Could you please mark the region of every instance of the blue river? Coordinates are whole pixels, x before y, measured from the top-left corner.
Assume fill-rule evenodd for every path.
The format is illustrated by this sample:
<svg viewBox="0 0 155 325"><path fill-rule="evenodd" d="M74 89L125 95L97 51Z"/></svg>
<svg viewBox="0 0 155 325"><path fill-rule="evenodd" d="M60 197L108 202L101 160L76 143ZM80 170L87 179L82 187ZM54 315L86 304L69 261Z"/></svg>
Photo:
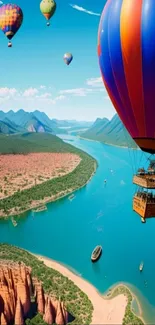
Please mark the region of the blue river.
<svg viewBox="0 0 155 325"><path fill-rule="evenodd" d="M135 191L135 187L132 183L133 170L139 166L137 164L144 166L146 159L145 154L143 157L140 150L131 150L110 146L95 142L84 140L74 136L66 136L60 136L66 141L84 150L94 157L98 162L98 167L96 173L88 184L81 189L75 192L75 197L71 202L67 197L47 205L48 210L37 213L29 212L23 217L17 220L18 224L15 228L10 220L0 220L0 241L10 243L26 249L38 254L43 255L56 260L66 265L93 284L101 293L105 293L110 287L120 282L128 284L132 290L137 296L141 305L144 319L148 323L155 323L155 219L148 220L146 224L142 224L139 216L132 211L132 198ZM103 253L102 257L96 264L92 264L90 260L90 256L93 249L97 244L101 244L103 248ZM142 273L139 272L139 263L144 260L144 268ZM106 185L104 182L105 178L107 181ZM147 286L145 286L145 281L147 281Z"/></svg>

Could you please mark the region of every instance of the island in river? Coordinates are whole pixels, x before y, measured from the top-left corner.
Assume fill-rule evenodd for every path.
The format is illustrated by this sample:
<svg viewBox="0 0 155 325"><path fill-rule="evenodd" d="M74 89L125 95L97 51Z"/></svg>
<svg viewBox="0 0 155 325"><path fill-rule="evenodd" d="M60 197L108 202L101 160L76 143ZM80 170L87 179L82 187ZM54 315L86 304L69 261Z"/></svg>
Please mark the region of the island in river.
<svg viewBox="0 0 155 325"><path fill-rule="evenodd" d="M27 134L0 136L0 205L0 217L6 217L10 215L17 215L29 210L43 206L48 202L54 201L59 198L73 192L87 183L95 171L97 164L96 160L86 153L81 150L76 148L71 145L64 142L56 136L46 133L25 133Z"/></svg>
<svg viewBox="0 0 155 325"><path fill-rule="evenodd" d="M12 312L12 319L18 320L18 324L22 325L24 320L26 325L37 324L51 324L55 323L61 325L68 323L77 324L130 324L144 324L142 319L138 318L131 310L131 305L133 297L128 288L122 285L116 287L111 290L107 297L102 297L91 284L74 274L64 266L47 258L33 255L26 251L11 245L4 244L0 244L0 263L1 267L0 278L0 301L4 301L0 310L0 316L2 321L6 320L5 324L9 324L9 320L11 315L8 311ZM15 295L10 284L14 279ZM10 300L11 294L14 299Z"/></svg>

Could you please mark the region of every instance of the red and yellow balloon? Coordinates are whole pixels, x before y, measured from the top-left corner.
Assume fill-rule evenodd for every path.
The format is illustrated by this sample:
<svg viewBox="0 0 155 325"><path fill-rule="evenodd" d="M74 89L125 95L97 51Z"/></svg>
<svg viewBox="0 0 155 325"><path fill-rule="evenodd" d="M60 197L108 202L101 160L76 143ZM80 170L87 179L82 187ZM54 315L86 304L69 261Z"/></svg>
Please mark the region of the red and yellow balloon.
<svg viewBox="0 0 155 325"><path fill-rule="evenodd" d="M9 40L11 40L17 32L22 24L23 20L23 13L20 7L14 4L8 4L0 6L0 28L4 33ZM10 47L12 46L11 41L9 41L8 46Z"/></svg>

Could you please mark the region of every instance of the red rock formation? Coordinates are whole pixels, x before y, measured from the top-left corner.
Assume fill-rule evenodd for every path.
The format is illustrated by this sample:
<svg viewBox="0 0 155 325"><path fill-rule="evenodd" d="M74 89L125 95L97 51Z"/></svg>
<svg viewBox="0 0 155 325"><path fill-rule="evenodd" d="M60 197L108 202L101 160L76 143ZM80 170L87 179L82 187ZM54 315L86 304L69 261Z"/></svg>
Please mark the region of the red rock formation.
<svg viewBox="0 0 155 325"><path fill-rule="evenodd" d="M54 322L55 316L54 318L53 310L50 298L47 297L45 309L45 313L43 317L44 320L47 324L52 325Z"/></svg>
<svg viewBox="0 0 155 325"><path fill-rule="evenodd" d="M19 280L16 286L17 290L17 297L19 297L23 308L23 310L24 315L25 317L30 309L30 297L27 281L27 279L23 281L24 280L20 279Z"/></svg>
<svg viewBox="0 0 155 325"><path fill-rule="evenodd" d="M24 325L24 319L23 315L22 306L20 299L21 298L18 298L16 307L15 316L15 322L14 320L15 325Z"/></svg>
<svg viewBox="0 0 155 325"><path fill-rule="evenodd" d="M64 316L65 324L69 323L68 322L68 313L65 306L64 307L64 302L61 302L61 306L63 315Z"/></svg>
<svg viewBox="0 0 155 325"><path fill-rule="evenodd" d="M56 317L55 322L57 325L64 325L65 323L65 322L62 310L60 301L59 300L58 304Z"/></svg>
<svg viewBox="0 0 155 325"><path fill-rule="evenodd" d="M27 269L25 265L20 266L20 264L10 263L5 262L7 263L3 264L1 262L0 269L0 295L4 306L2 311L5 316L7 323L9 323L14 320L15 314L16 309L17 297L20 298L21 303L23 308L23 317L27 314L30 309L30 297L28 284L27 279Z"/></svg>
<svg viewBox="0 0 155 325"><path fill-rule="evenodd" d="M57 313L58 301L55 299L51 298L51 303L53 307L55 315L55 318Z"/></svg>
<svg viewBox="0 0 155 325"><path fill-rule="evenodd" d="M36 278L31 278L31 268L27 267L23 263L4 262L0 260L0 325L8 325L9 323L13 323L16 325L23 325L26 317L31 307L31 296L34 295L36 298L37 308L38 312L42 314L45 322L50 325L55 322L59 325L66 325L68 318L68 314L64 306L64 304L59 302L55 299L45 294L44 293L42 285ZM33 294L34 290L35 294Z"/></svg>
<svg viewBox="0 0 155 325"><path fill-rule="evenodd" d="M27 272L27 285L28 283L29 293L31 297L33 294L33 286L31 277L29 272Z"/></svg>
<svg viewBox="0 0 155 325"><path fill-rule="evenodd" d="M35 285L36 292L36 296L37 308L39 313L44 314L45 306L45 301L44 292L42 286L38 281Z"/></svg>
<svg viewBox="0 0 155 325"><path fill-rule="evenodd" d="M3 304L4 308L3 313L5 313L5 315L7 322L11 322L9 321L13 320L13 315L11 311L12 309L10 295L9 289L6 284L6 282L2 282L1 280L0 285L0 292L1 300Z"/></svg>
<svg viewBox="0 0 155 325"><path fill-rule="evenodd" d="M7 320L4 314L4 313L1 314L0 323L2 325L7 325Z"/></svg>

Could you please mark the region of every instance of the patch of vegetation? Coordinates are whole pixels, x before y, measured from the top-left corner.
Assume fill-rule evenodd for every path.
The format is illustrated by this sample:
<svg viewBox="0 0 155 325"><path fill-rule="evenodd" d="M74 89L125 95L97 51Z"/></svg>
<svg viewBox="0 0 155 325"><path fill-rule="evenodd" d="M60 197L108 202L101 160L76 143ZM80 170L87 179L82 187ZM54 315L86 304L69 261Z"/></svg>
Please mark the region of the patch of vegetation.
<svg viewBox="0 0 155 325"><path fill-rule="evenodd" d="M24 154L40 152L52 152L56 153L61 152L72 152L73 148L70 144L64 143L61 139L54 135L47 133L32 133L28 132L22 134L8 135L0 134L0 154Z"/></svg>
<svg viewBox="0 0 155 325"><path fill-rule="evenodd" d="M49 180L41 184L36 185L28 189L18 191L11 196L0 200L0 208L5 214L9 215L13 208L18 207L20 212L28 210L32 201L39 201L54 195L58 197L61 192L65 193L70 192L70 190L74 191L81 187L85 185L95 170L97 164L96 160L86 153L81 150L76 148L69 144L64 143L62 140L55 136L48 134L32 134L28 133L21 136L9 136L13 142L12 144L8 141L14 153L37 152L66 152L76 154L80 156L81 160L80 164L70 173L66 175ZM14 143L14 139L18 140L16 139L20 138L19 142ZM2 153L2 146L0 141L0 150ZM7 144L5 149L8 149ZM24 139L26 138L25 143Z"/></svg>
<svg viewBox="0 0 155 325"><path fill-rule="evenodd" d="M135 315L132 311L131 304L133 299L132 295L130 291L126 286L122 285L120 285L113 290L111 295L109 295L109 297L110 299L115 297L121 294L123 294L127 297L128 301L128 303L126 307L125 314L124 316L122 325L132 324L137 325L144 325L143 321Z"/></svg>
<svg viewBox="0 0 155 325"><path fill-rule="evenodd" d="M26 265L32 267L32 276L38 278L42 283L45 292L58 299L60 298L64 303L69 313L75 317L75 319L71 324L90 324L92 319L93 307L91 302L85 293L80 290L73 282L66 277L61 274L57 271L44 265L45 264L37 259L37 258L26 251L18 248L11 245L4 244L0 244L0 259L6 260L10 260L16 262L22 262ZM43 325L45 324L42 319L40 315L36 315L32 320L27 320L26 324L29 325L41 324Z"/></svg>

